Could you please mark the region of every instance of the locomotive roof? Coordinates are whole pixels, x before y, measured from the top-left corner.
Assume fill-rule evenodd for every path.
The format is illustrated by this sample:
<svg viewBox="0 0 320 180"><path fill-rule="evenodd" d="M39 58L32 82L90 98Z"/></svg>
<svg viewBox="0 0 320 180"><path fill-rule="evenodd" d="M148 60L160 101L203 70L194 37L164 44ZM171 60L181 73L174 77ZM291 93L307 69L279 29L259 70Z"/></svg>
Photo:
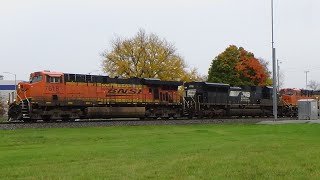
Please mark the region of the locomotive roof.
<svg viewBox="0 0 320 180"><path fill-rule="evenodd" d="M34 72L30 74L35 74L36 75L41 73L46 75L53 76L61 76L64 74L60 72L56 72L44 71L40 71L38 72Z"/></svg>
<svg viewBox="0 0 320 180"><path fill-rule="evenodd" d="M242 90L242 88L237 86L233 86L229 88L232 90Z"/></svg>
<svg viewBox="0 0 320 180"><path fill-rule="evenodd" d="M44 74L55 77L56 76L62 76L63 74L64 73L54 72L44 72Z"/></svg>
<svg viewBox="0 0 320 180"><path fill-rule="evenodd" d="M147 85L165 85L178 86L182 85L182 82L178 81L161 81L160 79L148 78L143 78L143 83Z"/></svg>
<svg viewBox="0 0 320 180"><path fill-rule="evenodd" d="M219 83L215 83L203 82L208 86L219 86L230 87L230 85L229 84Z"/></svg>
<svg viewBox="0 0 320 180"><path fill-rule="evenodd" d="M119 78L117 77L113 78L108 76L98 75L80 74L76 74L64 73L65 81L68 82L88 82L107 83L127 84L138 84L155 85L174 86L178 86L182 85L182 83L178 81L161 81L160 79L150 78L139 78L135 77L129 78Z"/></svg>
<svg viewBox="0 0 320 180"><path fill-rule="evenodd" d="M204 82L198 81L194 81L192 82L188 82L185 84L200 84L205 85L211 87L218 87L216 86L221 87L230 87L230 85L228 84L220 83L216 83Z"/></svg>

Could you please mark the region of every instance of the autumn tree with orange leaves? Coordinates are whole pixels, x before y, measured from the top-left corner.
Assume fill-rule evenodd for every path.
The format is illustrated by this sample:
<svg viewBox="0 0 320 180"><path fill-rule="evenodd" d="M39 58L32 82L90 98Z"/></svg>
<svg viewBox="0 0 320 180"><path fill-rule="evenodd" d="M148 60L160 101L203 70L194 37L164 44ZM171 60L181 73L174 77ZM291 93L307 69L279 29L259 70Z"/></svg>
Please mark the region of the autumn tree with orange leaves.
<svg viewBox="0 0 320 180"><path fill-rule="evenodd" d="M225 83L235 85L253 85L264 86L273 84L270 78L270 73L267 68L266 62L262 62L256 58L255 58L254 54L250 52L245 50L244 48L235 46L236 45L230 45L225 51L220 54L213 60L209 69L208 76L208 82Z"/></svg>

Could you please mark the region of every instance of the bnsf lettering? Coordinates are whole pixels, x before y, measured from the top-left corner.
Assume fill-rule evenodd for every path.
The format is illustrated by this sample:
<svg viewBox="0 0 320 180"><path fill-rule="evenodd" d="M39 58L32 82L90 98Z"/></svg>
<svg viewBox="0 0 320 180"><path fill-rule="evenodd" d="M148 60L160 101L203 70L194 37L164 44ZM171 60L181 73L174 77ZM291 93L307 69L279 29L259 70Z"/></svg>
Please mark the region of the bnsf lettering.
<svg viewBox="0 0 320 180"><path fill-rule="evenodd" d="M142 92L142 90L140 89L109 89L108 92L110 94L141 94Z"/></svg>

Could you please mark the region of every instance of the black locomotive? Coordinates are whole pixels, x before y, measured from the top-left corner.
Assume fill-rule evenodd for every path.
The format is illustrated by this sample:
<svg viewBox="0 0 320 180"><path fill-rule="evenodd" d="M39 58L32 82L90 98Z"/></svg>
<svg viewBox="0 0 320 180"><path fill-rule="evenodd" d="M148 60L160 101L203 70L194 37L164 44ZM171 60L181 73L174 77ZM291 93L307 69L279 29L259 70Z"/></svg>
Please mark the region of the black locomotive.
<svg viewBox="0 0 320 180"><path fill-rule="evenodd" d="M188 83L184 83L184 96L183 107L185 115L191 117L206 117L229 116L272 116L272 87L246 86L232 86L228 84L213 83L203 82L190 82Z"/></svg>

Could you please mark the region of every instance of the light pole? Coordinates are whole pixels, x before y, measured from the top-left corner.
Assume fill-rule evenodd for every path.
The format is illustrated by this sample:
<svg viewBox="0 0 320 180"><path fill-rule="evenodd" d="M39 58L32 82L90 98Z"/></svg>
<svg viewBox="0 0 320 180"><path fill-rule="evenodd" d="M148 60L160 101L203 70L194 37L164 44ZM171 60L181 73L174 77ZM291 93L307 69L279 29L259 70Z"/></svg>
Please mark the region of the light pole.
<svg viewBox="0 0 320 180"><path fill-rule="evenodd" d="M306 74L306 90L307 88L307 80L308 80L307 76L310 71L304 71Z"/></svg>
<svg viewBox="0 0 320 180"><path fill-rule="evenodd" d="M4 73L14 75L14 82L15 80L14 85L14 91L15 89L14 94L14 98L16 95L16 85L17 87L16 82L16 74L9 72L2 72Z"/></svg>
<svg viewBox="0 0 320 180"><path fill-rule="evenodd" d="M277 85L278 89L277 87L278 93L280 90L280 69L279 62L281 65L281 60L280 63L278 58L277 60L277 77L278 87Z"/></svg>
<svg viewBox="0 0 320 180"><path fill-rule="evenodd" d="M273 0L271 0L271 14L272 32L272 54L273 72L273 114L276 121L277 118L277 79L276 62L276 57L274 45L274 26L273 9Z"/></svg>

